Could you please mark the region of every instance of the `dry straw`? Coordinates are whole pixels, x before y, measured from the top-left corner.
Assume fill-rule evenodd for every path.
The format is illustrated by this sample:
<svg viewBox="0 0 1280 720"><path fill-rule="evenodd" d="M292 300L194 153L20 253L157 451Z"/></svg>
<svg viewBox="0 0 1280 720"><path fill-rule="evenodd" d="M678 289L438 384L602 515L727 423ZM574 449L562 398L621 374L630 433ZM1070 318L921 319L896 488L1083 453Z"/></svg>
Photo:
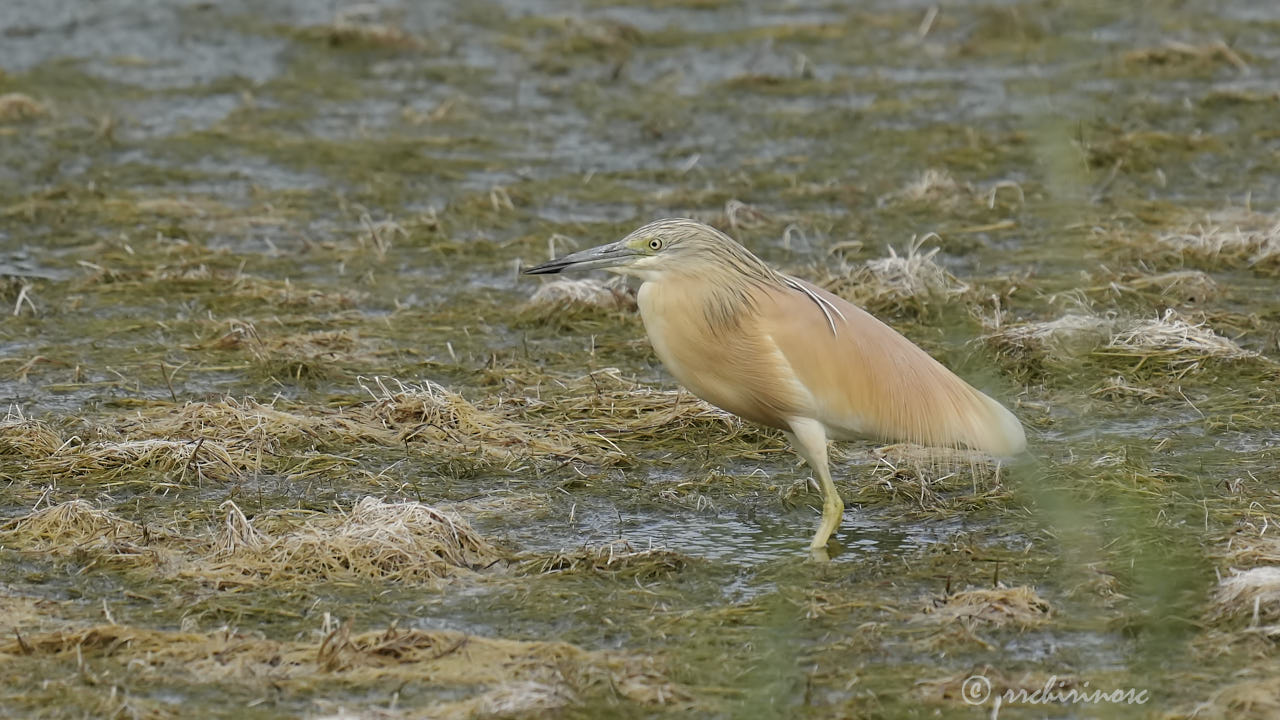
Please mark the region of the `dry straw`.
<svg viewBox="0 0 1280 720"><path fill-rule="evenodd" d="M735 440L757 443L765 437L756 428L744 424L740 419L701 400L683 390L660 389L628 378L617 368L605 368L579 377L559 382L539 393L540 397L514 397L507 400L506 405L521 408L528 416L538 418L541 425L566 428L585 438L593 438L616 453L611 459L617 461L625 457L614 441L642 441L653 443L667 440L684 442L688 437L695 437L700 446L712 439L719 443ZM751 452L746 448L738 447L738 452Z"/></svg>
<svg viewBox="0 0 1280 720"><path fill-rule="evenodd" d="M286 688L295 693L367 692L368 687L400 687L429 678L432 686L449 689L448 696L431 704L430 718L474 718L484 709L537 708L555 704L552 700L591 696L619 696L631 702L654 706L688 702L685 690L667 680L653 661L611 651L591 652L567 643L505 640L448 631L391 628L367 632L353 632L350 623L341 623L314 640L277 641L227 628L208 633L166 631L116 624L18 635L0 643L0 662L9 667L34 659L63 664L92 684L102 680L91 675L100 668L118 664L132 672L177 682L209 686L210 692L229 682L264 693Z"/></svg>
<svg viewBox="0 0 1280 720"><path fill-rule="evenodd" d="M879 198L878 203L883 206L902 203L921 204L946 210L953 210L966 205L978 205L982 202L977 191L970 184L958 182L946 169L930 168L925 170L900 189Z"/></svg>
<svg viewBox="0 0 1280 720"><path fill-rule="evenodd" d="M349 513L334 516L326 514L310 516L300 527L275 535L256 529L233 503L224 504L228 518L214 543L215 568L266 581L344 578L348 577L406 582L426 582L463 570L480 569L493 564L503 556L460 517L417 502L385 502L368 496L357 503Z"/></svg>
<svg viewBox="0 0 1280 720"><path fill-rule="evenodd" d="M93 549L115 551L118 542L141 541L145 532L141 525L124 519L106 510L97 508L85 500L78 499L43 508L11 520L0 526L0 533L14 543L26 549L65 553L75 550Z"/></svg>
<svg viewBox="0 0 1280 720"><path fill-rule="evenodd" d="M489 407L478 406L435 382L404 383L390 378L358 378L370 400L343 408L292 408L282 399L267 405L252 398L229 398L176 405L158 403L97 432L108 437L87 442L75 437L65 441L45 424L12 411L0 424L0 454L21 455L23 476L42 482L108 483L141 482L171 486L233 480L266 470L294 478L303 478L320 466L332 467L342 459L315 452L324 448L365 444L423 453L434 460L463 461L502 466L530 463L560 463L571 460L611 465L624 457L611 443L597 434L575 433L522 419L520 403L505 403L495 399Z"/></svg>
<svg viewBox="0 0 1280 720"><path fill-rule="evenodd" d="M1002 354L1020 358L1052 352L1059 353L1083 346L1087 348L1094 347L1108 338L1117 321L1114 317L1097 315L1090 313L1069 313L1053 320L989 325L992 331L980 339Z"/></svg>
<svg viewBox="0 0 1280 720"><path fill-rule="evenodd" d="M18 456L30 459L46 457L56 452L63 444L63 440L45 423L25 416L19 408L11 407L0 423L0 456Z"/></svg>
<svg viewBox="0 0 1280 720"><path fill-rule="evenodd" d="M820 283L829 290L873 312L900 311L923 311L927 303L952 301L968 294L972 288L942 267L935 259L941 248L922 250L923 245L932 235L912 239L902 256L890 245L888 257L872 259L859 266L842 268L828 274Z"/></svg>
<svg viewBox="0 0 1280 720"><path fill-rule="evenodd" d="M383 443L391 441L388 435L377 428L364 428L354 420L339 413L303 414L248 398L225 397L215 401L190 402L180 406L161 406L141 412L121 423L120 432L131 437L202 438L242 447L251 447L266 453L277 453L290 446L341 441Z"/></svg>
<svg viewBox="0 0 1280 720"><path fill-rule="evenodd" d="M1223 556L1228 563L1235 566L1247 566L1272 565L1280 566L1280 537L1262 536L1254 536L1250 534L1232 537Z"/></svg>
<svg viewBox="0 0 1280 720"><path fill-rule="evenodd" d="M137 477L139 473L153 473L169 477L167 481L177 484L188 482L200 483L206 480L228 480L257 468L257 462L246 443L226 443L210 440L133 439L81 442L74 438L59 446L55 452L33 458L26 465L27 474L32 477L65 482L107 484L124 481L128 477Z"/></svg>
<svg viewBox="0 0 1280 720"><path fill-rule="evenodd" d="M539 574L588 573L607 575L623 579L645 581L667 576L682 570L691 562L688 557L670 550L655 548L636 550L626 541L616 541L599 547L559 553L553 555L526 560L519 565L523 572Z"/></svg>
<svg viewBox="0 0 1280 720"><path fill-rule="evenodd" d="M1205 322L1193 323L1175 310L1169 309L1154 319L1123 318L1112 315L1101 316L1090 313L1070 313L1054 320L1004 324L988 323L990 331L980 339L996 351L1002 358L1025 371L1034 370L1047 361L1061 362L1065 358L1090 354L1104 358L1127 358L1137 362L1131 372L1148 364L1168 370L1178 377L1199 369L1209 362L1264 361L1262 356L1213 331Z"/></svg>
<svg viewBox="0 0 1280 720"><path fill-rule="evenodd" d="M29 120L48 114L48 110L44 105L27 95L19 93L0 94L0 122L11 122Z"/></svg>
<svg viewBox="0 0 1280 720"><path fill-rule="evenodd" d="M616 310L633 310L637 307L635 294L620 277L604 282L593 279L566 279L562 278L542 284L522 309L522 313L542 315L561 314L583 309Z"/></svg>
<svg viewBox="0 0 1280 720"><path fill-rule="evenodd" d="M1027 585L1011 588L978 589L963 591L934 600L914 618L919 621L943 624L957 621L970 629L980 625L998 628L1012 626L1021 629L1034 628L1048 621L1051 616L1051 606Z"/></svg>
<svg viewBox="0 0 1280 720"><path fill-rule="evenodd" d="M1247 679L1230 684L1214 693L1210 700L1195 707L1189 716L1201 720L1269 720L1280 716L1280 668L1264 666L1252 672L1262 679Z"/></svg>
<svg viewBox="0 0 1280 720"><path fill-rule="evenodd" d="M1210 219L1209 224L1197 224L1180 231L1162 234L1157 237L1158 244L1181 260L1216 266L1237 267L1251 267L1257 270L1270 273L1280 272L1280 220L1274 216L1243 211L1225 211Z"/></svg>
<svg viewBox="0 0 1280 720"><path fill-rule="evenodd" d="M1136 273L1126 273L1112 280L1107 287L1117 295L1134 294L1146 297L1153 301L1174 302L1185 304L1203 302L1219 295L1219 288L1213 277L1200 270L1179 270L1154 274Z"/></svg>
<svg viewBox="0 0 1280 720"><path fill-rule="evenodd" d="M188 540L163 528L136 523L82 500L73 500L33 511L0 525L0 543L25 550L47 553L56 556L74 556L91 560L80 573L99 563L120 567L159 566L164 561L176 558Z"/></svg>
<svg viewBox="0 0 1280 720"><path fill-rule="evenodd" d="M300 37L321 42L333 48L377 48L407 50L419 50L424 47L422 39L398 27L378 22L376 5L358 4L336 14L331 24L303 28L298 31Z"/></svg>
<svg viewBox="0 0 1280 720"><path fill-rule="evenodd" d="M1108 343L1099 350L1100 354L1138 359L1140 365L1150 360L1164 361L1179 375L1198 369L1208 360L1228 361L1260 358L1258 353L1241 347L1233 341L1216 333L1204 323L1190 323L1171 308L1157 318L1132 322L1112 336Z"/></svg>
<svg viewBox="0 0 1280 720"><path fill-rule="evenodd" d="M357 364L364 359L362 344L354 333L346 330L317 332L262 338L252 323L233 323L230 331L216 342L215 346L222 349L235 348L247 349L259 371L271 376L283 376L296 380L340 377L343 367Z"/></svg>
<svg viewBox="0 0 1280 720"><path fill-rule="evenodd" d="M501 411L501 406L491 410L476 406L457 394L430 380L414 384L387 378L360 378L361 385L375 401L356 410L355 416L364 423L394 430L397 442L406 443L425 440L449 448L456 454L460 450L502 461L535 458L559 461L577 459L610 463L618 458L610 449L601 448L601 443L550 428L531 425Z"/></svg>
<svg viewBox="0 0 1280 720"><path fill-rule="evenodd" d="M518 681L497 686L469 701L464 717L485 717L502 718L546 716L567 707L576 701L576 696L567 685L532 681Z"/></svg>
<svg viewBox="0 0 1280 720"><path fill-rule="evenodd" d="M1236 572L1221 581L1214 593L1210 615L1211 619L1248 618L1251 626L1256 627L1262 622L1274 622L1280 619L1280 566L1261 566Z"/></svg>
<svg viewBox="0 0 1280 720"><path fill-rule="evenodd" d="M33 511L0 526L0 538L14 547L62 555L75 552L119 565L157 565L163 557L166 573L224 586L269 582L281 587L325 580L373 579L422 584L462 572L488 568L506 556L469 526L460 516L417 502L388 502L366 496L347 512L299 514L286 512L268 513L251 522L234 502L223 503L223 522L207 530L179 530L136 523L82 500L73 500Z"/></svg>
<svg viewBox="0 0 1280 720"><path fill-rule="evenodd" d="M1228 64L1243 74L1249 72L1249 65L1241 55L1221 41L1198 45L1175 40L1167 40L1160 47L1144 48L1128 51L1122 57L1123 63L1130 64L1165 66L1172 66L1192 64L1213 65L1221 63Z"/></svg>

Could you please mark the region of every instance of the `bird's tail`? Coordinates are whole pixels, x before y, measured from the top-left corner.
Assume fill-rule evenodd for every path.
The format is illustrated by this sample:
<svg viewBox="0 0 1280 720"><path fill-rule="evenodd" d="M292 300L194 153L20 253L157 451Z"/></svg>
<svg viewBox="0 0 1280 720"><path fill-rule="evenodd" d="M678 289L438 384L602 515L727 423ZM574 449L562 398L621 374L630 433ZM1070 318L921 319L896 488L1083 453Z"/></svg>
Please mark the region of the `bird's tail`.
<svg viewBox="0 0 1280 720"><path fill-rule="evenodd" d="M989 421L976 428L977 433L973 440L974 447L995 456L1002 457L1011 457L1021 454L1026 448L1026 438L1023 426L1014 414L1003 405L981 392L976 391L985 405Z"/></svg>

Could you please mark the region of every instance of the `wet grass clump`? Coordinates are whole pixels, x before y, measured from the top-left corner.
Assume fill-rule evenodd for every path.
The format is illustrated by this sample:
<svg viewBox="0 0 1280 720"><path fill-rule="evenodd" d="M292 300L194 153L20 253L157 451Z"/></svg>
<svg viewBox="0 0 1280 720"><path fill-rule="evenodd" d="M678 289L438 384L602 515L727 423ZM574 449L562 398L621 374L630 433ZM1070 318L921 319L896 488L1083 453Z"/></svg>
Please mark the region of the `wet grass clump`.
<svg viewBox="0 0 1280 720"><path fill-rule="evenodd" d="M296 38L316 42L337 50L363 49L370 50L420 50L424 48L424 41L402 28L380 22L369 11L368 6L355 6L351 10L339 13L331 24L301 28L296 31Z"/></svg>
<svg viewBox="0 0 1280 720"><path fill-rule="evenodd" d="M888 257L870 259L861 265L829 271L829 276L819 281L825 288L874 313L887 313L920 315L928 305L941 305L960 300L969 295L972 288L943 267L935 258L942 249L937 247L922 251L923 244L930 238L914 238L901 255L890 245Z"/></svg>
<svg viewBox="0 0 1280 720"><path fill-rule="evenodd" d="M921 611L919 621L940 624L959 622L967 627L986 626L997 628L1012 626L1022 629L1037 627L1048 621L1051 614L1051 605L1037 595L1034 589L1024 586L1012 588L980 589L965 590L934 600Z"/></svg>
<svg viewBox="0 0 1280 720"><path fill-rule="evenodd" d="M559 279L544 284L533 294L521 309L522 319L525 323L555 327L572 330L578 320L588 320L601 315L607 318L611 312L633 313L637 308L635 292L626 286L625 282L611 281L605 283L592 279Z"/></svg>
<svg viewBox="0 0 1280 720"><path fill-rule="evenodd" d="M597 574L613 578L634 579L641 581L650 581L667 577L684 569L690 564L690 558L672 550L658 549L636 550L624 541L574 552L563 552L545 557L526 560L520 566L523 572L546 574L584 573Z"/></svg>
<svg viewBox="0 0 1280 720"><path fill-rule="evenodd" d="M1213 219L1223 224L1198 224L1179 232L1169 232L1157 236L1157 245L1183 263L1211 268L1248 268L1262 274L1275 275L1280 267L1280 220L1270 214L1238 213L1221 213Z"/></svg>
<svg viewBox="0 0 1280 720"><path fill-rule="evenodd" d="M1095 314L1086 310L1065 314L1053 320L1006 323L993 327L982 339L1009 371L1031 379L1092 369L1097 372L1110 368L1119 370L1123 377L1159 382L1160 378L1180 379L1208 368L1237 368L1249 372L1267 374L1274 361L1216 332L1205 322L1196 322L1171 308L1154 318Z"/></svg>
<svg viewBox="0 0 1280 720"><path fill-rule="evenodd" d="M262 584L300 587L316 581L389 580L399 583L422 584L462 572L486 569L504 556L458 516L417 502L386 502L368 496L341 513L278 511L249 520L235 503L227 500L218 510L223 515L219 525L202 527L177 524L138 523L79 499L39 508L0 527L0 533L12 547L57 554L73 551L75 557L90 561L85 570L98 564L119 568L151 568L168 580L193 579L218 588L241 587Z"/></svg>
<svg viewBox="0 0 1280 720"><path fill-rule="evenodd" d="M24 93L5 93L0 96L0 122L10 123L28 121L48 114L49 110L41 103Z"/></svg>
<svg viewBox="0 0 1280 720"><path fill-rule="evenodd" d="M416 502L390 503L366 496L333 526L334 518L319 515L297 528L285 518L284 527L274 533L256 528L233 503L226 506L227 520L214 544L218 569L268 583L286 574L297 579L347 577L414 583L435 579L463 569L484 569L502 558L498 551L459 517ZM277 524L266 517L258 525Z"/></svg>
<svg viewBox="0 0 1280 720"><path fill-rule="evenodd" d="M62 695L61 703L87 712L167 715L165 696L177 683L189 683L192 694L217 693L237 699L276 687L270 708L248 710L251 716L267 716L281 710L299 711L329 692L357 703L369 688L394 689L428 674L437 686L462 688L462 693L414 693L414 700L431 702L435 716L462 718L557 710L570 703L593 697L614 697L657 707L678 701L683 695L678 687L666 681L650 663L620 654L590 652L568 644L509 641L451 632L392 628L356 632L347 621L306 640L272 641L250 633L227 629L210 633L174 632L115 624L29 634L0 646L0 656L17 676L65 669L91 687L121 672L135 675L137 692L126 697L92 689L69 692L79 681L58 681L15 706L34 710Z"/></svg>
<svg viewBox="0 0 1280 720"><path fill-rule="evenodd" d="M1221 41L1202 45L1197 45L1168 39L1162 46L1132 50L1123 55L1122 60L1125 64L1142 68L1153 68L1160 72L1179 73L1211 73L1225 66L1232 68L1241 73L1249 73L1250 65L1246 58Z"/></svg>

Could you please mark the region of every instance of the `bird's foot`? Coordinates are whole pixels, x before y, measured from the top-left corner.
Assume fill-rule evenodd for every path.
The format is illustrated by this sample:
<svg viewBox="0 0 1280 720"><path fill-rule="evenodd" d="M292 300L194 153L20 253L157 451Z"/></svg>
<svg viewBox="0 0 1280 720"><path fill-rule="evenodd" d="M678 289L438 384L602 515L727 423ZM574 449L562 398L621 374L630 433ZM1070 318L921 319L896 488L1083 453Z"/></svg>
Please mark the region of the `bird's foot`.
<svg viewBox="0 0 1280 720"><path fill-rule="evenodd" d="M811 544L809 551L809 560L816 563L824 564L830 562L831 559L841 554L844 548L834 537L828 539L821 545Z"/></svg>

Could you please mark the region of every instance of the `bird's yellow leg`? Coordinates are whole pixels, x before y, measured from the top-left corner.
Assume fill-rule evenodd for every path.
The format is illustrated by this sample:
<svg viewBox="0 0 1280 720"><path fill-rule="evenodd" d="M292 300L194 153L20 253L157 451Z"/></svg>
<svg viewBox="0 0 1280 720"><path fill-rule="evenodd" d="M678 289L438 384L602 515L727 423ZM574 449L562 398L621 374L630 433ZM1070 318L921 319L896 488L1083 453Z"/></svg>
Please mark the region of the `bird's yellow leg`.
<svg viewBox="0 0 1280 720"><path fill-rule="evenodd" d="M823 498L823 512L821 521L810 545L810 550L814 557L823 560L827 559L825 548L831 535L838 529L843 516L844 504L838 493L830 473L828 462L826 431L820 423L812 419L805 418L792 420L790 424L792 431L787 435L796 451L809 464L819 481Z"/></svg>
<svg viewBox="0 0 1280 720"><path fill-rule="evenodd" d="M824 462L819 473L823 496L823 515L819 526L810 546L811 550L821 548L825 548L831 535L838 529L843 517L844 504L837 491Z"/></svg>

